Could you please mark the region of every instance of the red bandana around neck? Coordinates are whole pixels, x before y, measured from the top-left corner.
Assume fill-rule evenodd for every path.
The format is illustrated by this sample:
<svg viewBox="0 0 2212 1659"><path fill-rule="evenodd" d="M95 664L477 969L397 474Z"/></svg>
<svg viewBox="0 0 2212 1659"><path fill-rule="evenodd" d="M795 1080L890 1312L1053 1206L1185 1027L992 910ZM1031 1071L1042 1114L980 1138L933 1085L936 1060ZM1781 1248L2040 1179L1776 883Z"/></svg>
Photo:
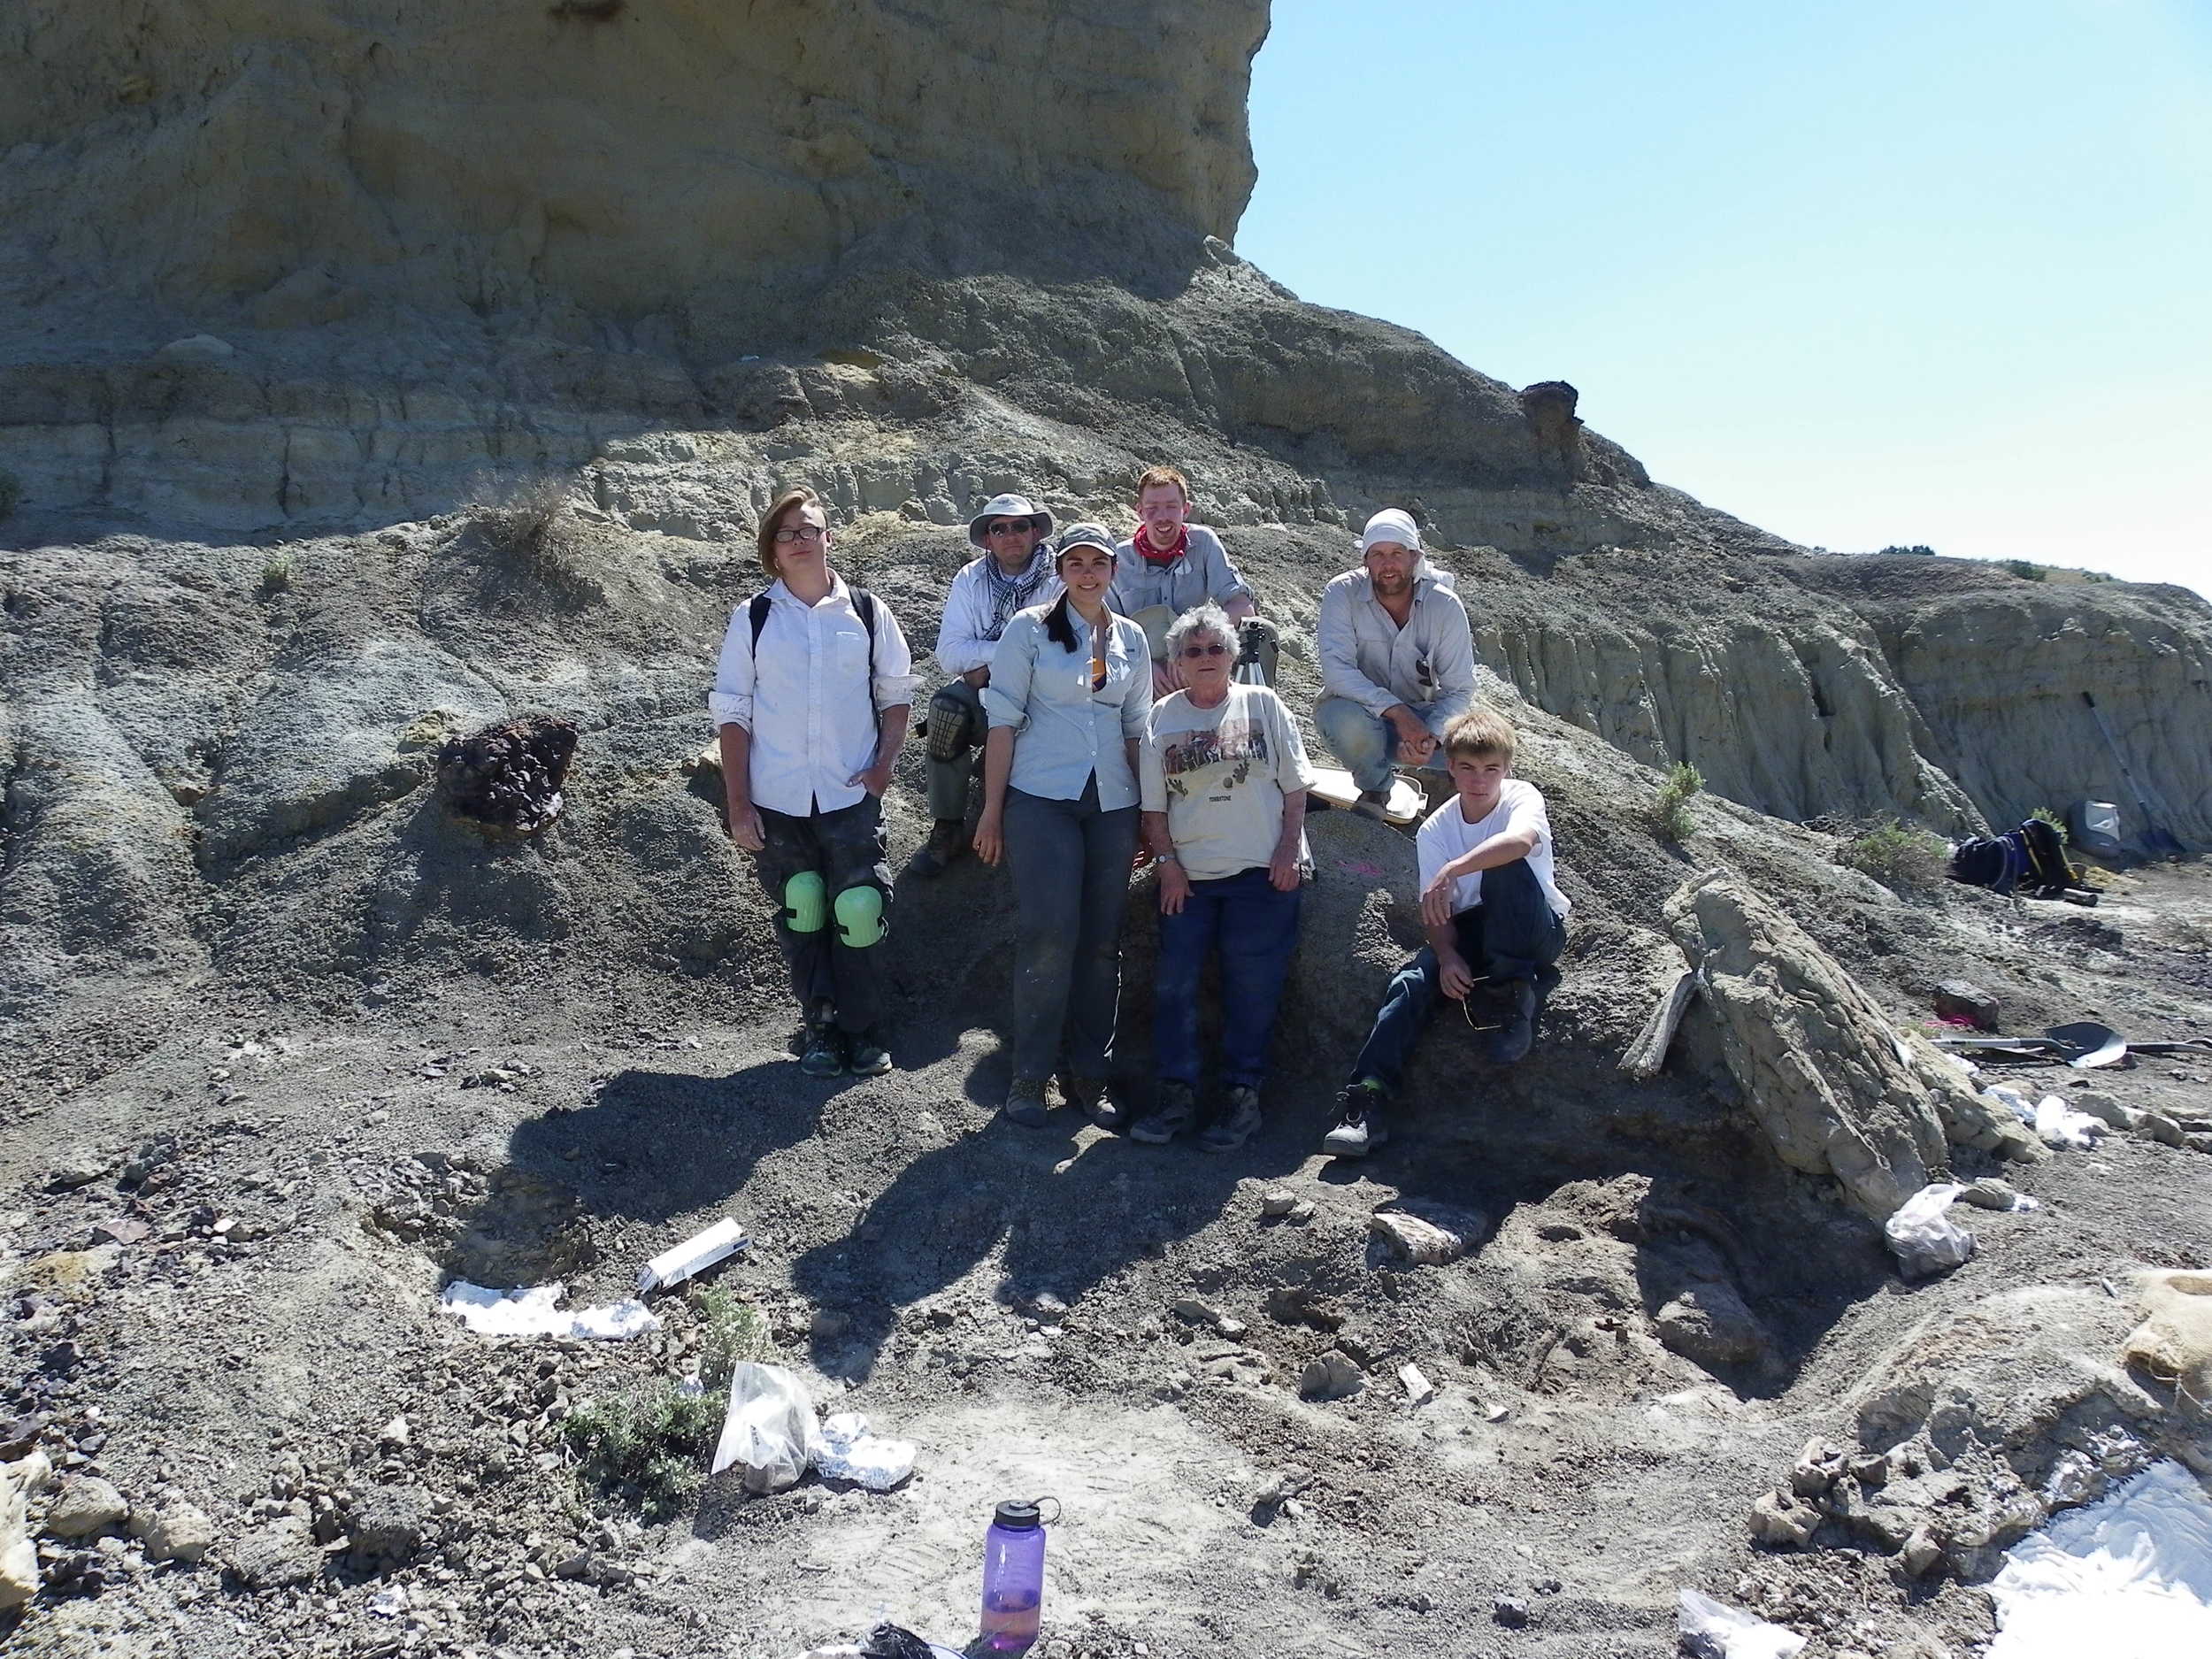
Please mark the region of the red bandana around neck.
<svg viewBox="0 0 2212 1659"><path fill-rule="evenodd" d="M1179 524L1175 541L1166 551L1156 550L1148 528L1141 525L1134 538L1136 547L1141 557L1149 564L1161 566L1170 565L1183 557L1187 549L1188 539L1187 524Z"/></svg>

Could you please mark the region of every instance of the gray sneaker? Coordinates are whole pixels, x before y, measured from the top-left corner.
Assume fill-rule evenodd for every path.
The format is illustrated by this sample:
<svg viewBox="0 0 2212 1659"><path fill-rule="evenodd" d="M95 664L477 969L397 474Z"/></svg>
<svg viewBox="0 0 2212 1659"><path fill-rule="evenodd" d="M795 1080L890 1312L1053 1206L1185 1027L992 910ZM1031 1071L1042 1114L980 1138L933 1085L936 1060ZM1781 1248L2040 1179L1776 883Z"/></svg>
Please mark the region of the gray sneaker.
<svg viewBox="0 0 2212 1659"><path fill-rule="evenodd" d="M1157 1085L1154 1110L1136 1121L1128 1133L1131 1139L1149 1144L1164 1145L1191 1126L1195 1116L1194 1090L1187 1082L1164 1080Z"/></svg>
<svg viewBox="0 0 2212 1659"><path fill-rule="evenodd" d="M1525 1057L1532 1045L1537 999L1535 986L1529 980L1516 980L1507 988L1505 1020L1488 1040L1489 1058L1496 1064L1512 1064Z"/></svg>
<svg viewBox="0 0 2212 1659"><path fill-rule="evenodd" d="M1012 1081L1002 1110L1002 1115L1010 1121L1025 1127L1038 1127L1046 1125L1048 1115L1045 1099L1045 1084L1043 1079L1018 1078Z"/></svg>
<svg viewBox="0 0 2212 1659"><path fill-rule="evenodd" d="M1337 1123L1325 1136L1321 1148L1327 1155L1347 1157L1362 1157L1388 1141L1388 1130L1382 1118L1388 1094L1378 1079L1362 1079L1340 1090L1338 1096L1339 1115Z"/></svg>
<svg viewBox="0 0 2212 1659"><path fill-rule="evenodd" d="M1090 1123L1102 1130L1118 1133L1126 1128L1133 1115L1125 1105L1113 1098L1106 1079L1064 1074L1059 1079L1060 1090L1067 1102L1080 1110Z"/></svg>
<svg viewBox="0 0 2212 1659"><path fill-rule="evenodd" d="M806 1041L799 1064L803 1074L811 1078L826 1079L841 1075L847 1067L847 1055L843 1037L833 1025L823 1020L810 1024Z"/></svg>
<svg viewBox="0 0 2212 1659"><path fill-rule="evenodd" d="M849 1071L856 1077L873 1077L889 1072L893 1068L892 1058L874 1029L864 1032L848 1034L846 1041Z"/></svg>
<svg viewBox="0 0 2212 1659"><path fill-rule="evenodd" d="M1249 1086L1233 1086L1227 1090L1223 1108L1196 1137L1197 1148L1209 1153L1224 1153L1238 1149L1261 1125L1262 1118L1258 1089Z"/></svg>

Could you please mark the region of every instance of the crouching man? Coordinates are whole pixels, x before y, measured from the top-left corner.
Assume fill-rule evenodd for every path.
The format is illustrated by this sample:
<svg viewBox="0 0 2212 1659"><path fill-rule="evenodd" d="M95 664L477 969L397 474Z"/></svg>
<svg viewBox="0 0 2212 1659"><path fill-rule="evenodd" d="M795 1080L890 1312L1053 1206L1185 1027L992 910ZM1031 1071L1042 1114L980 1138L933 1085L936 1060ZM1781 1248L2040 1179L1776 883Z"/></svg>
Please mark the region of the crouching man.
<svg viewBox="0 0 2212 1659"><path fill-rule="evenodd" d="M1341 573L1326 584L1320 606L1316 641L1325 693L1314 713L1322 740L1350 773L1359 793L1354 810L1379 820L1390 797L1394 762L1417 768L1442 766L1440 741L1450 721L1473 706L1477 664L1463 603L1428 566L1418 529L1403 510L1386 509L1371 516L1361 537L1362 567Z"/></svg>
<svg viewBox="0 0 2212 1659"><path fill-rule="evenodd" d="M718 728L730 837L755 856L808 1032L800 1069L809 1076L877 1075L892 1069L883 1039L882 949L890 889L879 803L908 725L915 684L908 647L891 610L864 590L851 589L828 565L831 533L815 492L799 488L780 496L763 518L757 539L760 562L772 584L733 612L709 702Z"/></svg>
<svg viewBox="0 0 2212 1659"><path fill-rule="evenodd" d="M1053 515L1018 494L995 495L968 526L968 541L982 552L961 569L951 585L938 634L936 654L941 668L953 678L931 699L927 718L927 777L933 829L912 864L918 875L939 875L969 848L965 818L971 786L987 728L981 694L989 684L993 653L1009 621L1022 609L1051 603L1062 591L1050 549L1041 545L1053 529Z"/></svg>
<svg viewBox="0 0 2212 1659"><path fill-rule="evenodd" d="M1412 1049L1440 994L1463 1006L1479 987L1502 1003L1503 1021L1489 1040L1490 1058L1500 1064L1515 1063L1529 1053L1540 1002L1558 983L1555 964L1563 949L1569 902L1556 885L1552 839L1543 797L1536 787L1511 776L1517 736L1509 721L1487 708L1455 718L1445 732L1442 747L1455 794L1426 818L1416 833L1425 947L1395 975L1339 1102L1339 1120L1324 1139L1324 1151L1340 1156L1361 1156L1388 1139L1384 1114L1400 1087Z"/></svg>
<svg viewBox="0 0 2212 1659"><path fill-rule="evenodd" d="M1211 528L1187 521L1192 504L1187 480L1176 468L1155 465L1139 477L1136 510L1141 524L1129 541L1118 546L1117 576L1110 601L1114 610L1137 622L1146 631L1152 655L1155 700L1164 697L1184 685L1180 664L1168 649L1167 633L1178 618L1208 602L1218 607L1236 627L1234 668L1249 670L1233 677L1274 686L1279 642L1273 624L1257 616L1256 598Z"/></svg>

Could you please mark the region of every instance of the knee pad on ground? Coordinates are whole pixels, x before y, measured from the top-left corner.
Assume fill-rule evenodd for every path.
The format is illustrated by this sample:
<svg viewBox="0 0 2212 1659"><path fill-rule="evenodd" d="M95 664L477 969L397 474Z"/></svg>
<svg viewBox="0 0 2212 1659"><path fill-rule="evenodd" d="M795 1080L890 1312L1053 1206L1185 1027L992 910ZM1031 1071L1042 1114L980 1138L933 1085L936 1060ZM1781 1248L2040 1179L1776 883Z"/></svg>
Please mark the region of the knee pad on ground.
<svg viewBox="0 0 2212 1659"><path fill-rule="evenodd" d="M788 878L784 887L784 924L793 933L810 934L822 931L827 920L826 886L821 874L815 871L803 871Z"/></svg>
<svg viewBox="0 0 2212 1659"><path fill-rule="evenodd" d="M884 921L885 904L883 892L871 884L846 888L837 895L833 907L841 940L849 947L864 949L875 945L887 932Z"/></svg>

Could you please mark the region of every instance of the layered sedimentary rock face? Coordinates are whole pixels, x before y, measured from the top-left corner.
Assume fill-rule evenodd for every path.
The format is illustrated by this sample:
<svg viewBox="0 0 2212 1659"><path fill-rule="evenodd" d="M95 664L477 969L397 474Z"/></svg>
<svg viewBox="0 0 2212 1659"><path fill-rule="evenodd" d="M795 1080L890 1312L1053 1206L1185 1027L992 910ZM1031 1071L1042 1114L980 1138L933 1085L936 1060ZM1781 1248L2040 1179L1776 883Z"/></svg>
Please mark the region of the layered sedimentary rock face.
<svg viewBox="0 0 2212 1659"><path fill-rule="evenodd" d="M522 311L565 303L626 316L736 317L761 283L825 265L874 237L966 238L1006 250L1057 241L1232 234L1256 179L1244 119L1249 62L1267 30L1265 0L999 0L984 5L955 0L500 0L456 6L408 0L22 1L0 16L0 59L15 66L0 111L0 224L8 227L4 290L33 304L79 286L186 303L254 299L275 326L325 321L379 300Z"/></svg>

